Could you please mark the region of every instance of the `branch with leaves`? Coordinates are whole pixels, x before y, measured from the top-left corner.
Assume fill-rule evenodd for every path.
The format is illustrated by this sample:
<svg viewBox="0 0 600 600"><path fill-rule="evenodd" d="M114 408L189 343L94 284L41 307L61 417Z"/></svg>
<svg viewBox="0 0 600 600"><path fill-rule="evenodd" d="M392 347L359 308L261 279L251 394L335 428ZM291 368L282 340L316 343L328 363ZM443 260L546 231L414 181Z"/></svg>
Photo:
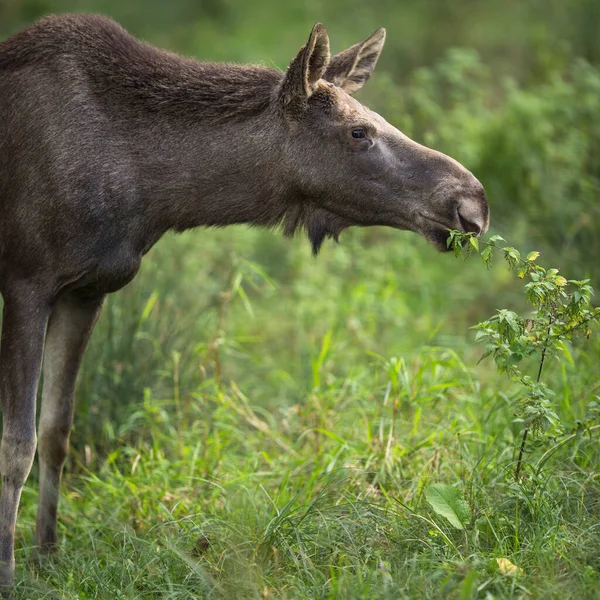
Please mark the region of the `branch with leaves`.
<svg viewBox="0 0 600 600"><path fill-rule="evenodd" d="M510 269L516 271L518 277L526 281L525 288L526 301L534 307L531 315L523 316L506 309L499 309L495 315L473 327L477 330L476 340L486 343L486 350L481 359L492 356L500 372L505 373L524 387L518 402L516 418L523 424L523 431L514 478L519 481L528 434L560 427L559 419L553 408L553 392L542 380L544 366L550 357L559 357L567 341L578 335L589 337L592 332L591 327L600 323L600 308L594 308L590 302L594 292L588 280L567 280L556 268L547 269L536 263L540 252L530 252L524 259L518 250L508 245L501 236L492 236L489 241L481 242L471 234L453 230L449 232L447 243L457 256L469 257L473 253L479 254L484 264L490 268L494 252L501 252ZM538 360L537 376L533 378L523 373L522 363L526 359Z"/></svg>

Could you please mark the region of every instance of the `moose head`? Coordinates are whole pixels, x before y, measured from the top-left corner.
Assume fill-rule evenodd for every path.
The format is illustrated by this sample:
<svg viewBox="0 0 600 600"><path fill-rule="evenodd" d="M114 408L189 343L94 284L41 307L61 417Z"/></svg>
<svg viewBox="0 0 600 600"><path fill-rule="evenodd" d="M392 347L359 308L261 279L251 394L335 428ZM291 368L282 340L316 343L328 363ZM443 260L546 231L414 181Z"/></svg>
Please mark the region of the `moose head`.
<svg viewBox="0 0 600 600"><path fill-rule="evenodd" d="M289 137L280 149L280 159L293 183L295 194L311 206L309 213L301 216L316 254L326 236L336 238L341 230L349 226L383 225L419 233L441 250L446 250L447 229L457 229L478 235L488 230L489 212L483 186L471 173L454 159L414 142L380 116L353 98L353 94L363 86L373 71L384 44L386 32L381 28L364 41L330 57L328 36L324 26L318 22L313 28L308 41L291 63L281 84L279 100L288 125ZM292 231L297 227L296 214L291 209L284 220L286 229Z"/></svg>

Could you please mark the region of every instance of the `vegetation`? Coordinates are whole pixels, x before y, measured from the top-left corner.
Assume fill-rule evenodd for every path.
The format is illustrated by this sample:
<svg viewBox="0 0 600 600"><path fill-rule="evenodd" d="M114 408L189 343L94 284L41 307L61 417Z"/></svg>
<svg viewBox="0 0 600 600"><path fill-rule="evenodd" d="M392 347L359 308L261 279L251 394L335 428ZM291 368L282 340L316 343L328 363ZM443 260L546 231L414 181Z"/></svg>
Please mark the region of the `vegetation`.
<svg viewBox="0 0 600 600"><path fill-rule="evenodd" d="M380 25L388 27L388 41L380 66L360 98L413 138L453 155L477 174L489 193L493 228L522 252L493 236L475 248L469 236L451 235L451 245L490 255L491 244L500 254L489 267L441 255L413 234L381 229L350 230L313 260L307 242L240 227L168 237L152 250L135 282L107 302L88 352L79 385L78 409L60 507L60 560L20 569L16 597L76 599L153 598L397 599L402 598L597 598L600 594L600 483L599 479L600 343L591 288L600 286L600 67L597 2L582 0L473 3L407 2L295 3L211 1L9 0L0 7L0 28L5 35L49 10L95 10L110 13L146 39L206 59L274 62L283 69L317 20L326 22L336 51L363 38ZM17 564L30 556L37 497L35 466L21 501ZM486 351L510 377L499 376L493 360L478 361Z"/></svg>
<svg viewBox="0 0 600 600"><path fill-rule="evenodd" d="M515 381L522 385L522 397L518 399L517 421L523 423L523 434L515 471L515 480L519 482L527 438L530 431L539 432L552 428L562 432L559 426L560 420L554 409L552 399L555 394L541 379L546 361L565 352L565 344L578 334L589 338L592 332L590 326L600 323L600 308L591 308L591 297L594 292L588 280L568 280L560 274L558 269L546 269L536 263L540 253L532 250L524 260L517 249L505 245L502 250L510 269L516 269L520 279L530 279L525 286L526 300L535 308L529 317L523 317L510 310L500 309L494 316L474 327L478 330L476 340L486 340L487 351L481 358L493 357L500 372L506 373ZM459 231L451 231L448 240L448 246L453 248L456 255L466 252L467 258L474 250L479 253L479 240L471 234L464 234ZM493 250L507 243L501 236L495 235L487 242L481 254L484 264L489 267L492 260ZM522 361L534 358L537 375L533 378L523 372ZM539 464L544 465L548 457L548 451Z"/></svg>

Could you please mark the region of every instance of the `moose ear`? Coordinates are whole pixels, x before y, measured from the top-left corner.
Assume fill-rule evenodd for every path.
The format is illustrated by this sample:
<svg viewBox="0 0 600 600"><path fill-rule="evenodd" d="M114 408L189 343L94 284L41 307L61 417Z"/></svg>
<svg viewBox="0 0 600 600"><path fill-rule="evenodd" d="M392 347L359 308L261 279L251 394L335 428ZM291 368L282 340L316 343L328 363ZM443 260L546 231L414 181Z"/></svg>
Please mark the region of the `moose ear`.
<svg viewBox="0 0 600 600"><path fill-rule="evenodd" d="M385 28L380 28L365 40L332 57L323 78L351 94L360 89L369 78L373 71L380 55L385 41L386 33Z"/></svg>
<svg viewBox="0 0 600 600"><path fill-rule="evenodd" d="M294 111L303 106L306 101L312 95L317 83L323 76L327 68L330 59L329 40L327 32L323 24L317 23L313 28L307 43L290 64L285 75L281 90L281 97L285 108Z"/></svg>

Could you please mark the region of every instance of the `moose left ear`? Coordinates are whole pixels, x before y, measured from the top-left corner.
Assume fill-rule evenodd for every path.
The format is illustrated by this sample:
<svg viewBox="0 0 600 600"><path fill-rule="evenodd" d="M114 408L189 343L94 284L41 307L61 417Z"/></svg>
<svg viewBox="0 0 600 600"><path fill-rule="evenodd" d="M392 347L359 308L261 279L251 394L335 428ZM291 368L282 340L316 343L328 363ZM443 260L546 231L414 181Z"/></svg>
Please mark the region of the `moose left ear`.
<svg viewBox="0 0 600 600"><path fill-rule="evenodd" d="M385 28L380 28L365 40L332 57L323 78L351 94L360 89L369 78L373 71L384 45L386 34Z"/></svg>
<svg viewBox="0 0 600 600"><path fill-rule="evenodd" d="M289 66L284 79L281 90L281 97L286 111L297 112L298 108L303 107L306 101L312 94L318 82L323 76L327 68L330 59L329 40L327 32L323 24L317 22L312 30L308 42L299 52Z"/></svg>

